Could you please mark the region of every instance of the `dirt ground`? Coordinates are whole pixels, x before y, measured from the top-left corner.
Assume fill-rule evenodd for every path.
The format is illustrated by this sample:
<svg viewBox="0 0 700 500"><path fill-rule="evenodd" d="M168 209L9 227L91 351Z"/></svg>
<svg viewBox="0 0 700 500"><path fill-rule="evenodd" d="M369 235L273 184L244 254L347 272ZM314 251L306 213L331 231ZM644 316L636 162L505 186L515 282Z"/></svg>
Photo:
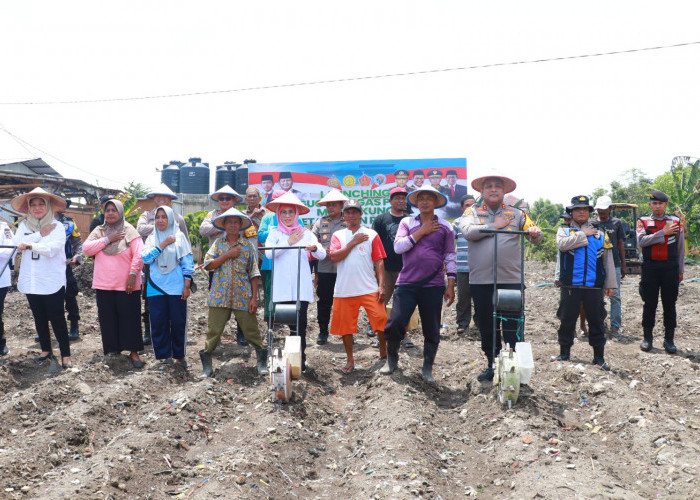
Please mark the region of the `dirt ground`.
<svg viewBox="0 0 700 500"><path fill-rule="evenodd" d="M0 359L0 498L162 499L167 498L467 498L697 498L700 487L700 346L699 326L700 280L682 284L678 305L677 356L667 355L661 348L660 321L653 352L641 353L641 302L637 292L638 275L623 281L623 337L607 344L606 357L613 370L607 373L591 365L592 350L584 341L574 344L571 363L549 362L559 352L556 340L558 290L552 286L534 286L553 281L553 265L527 263L526 335L533 347L536 368L529 387L524 386L517 404L509 410L497 401L494 385L475 381L485 364L475 327L462 337L456 335L454 305L444 313L448 329L438 351L435 370L437 386L426 385L420 378L422 340L418 332L411 334L417 348L400 350L400 370L388 377L376 373L382 364L365 333L357 335L355 373L342 374L345 358L339 338L322 347L316 346L315 306L310 308L308 359L313 372L294 382L294 396L289 404L272 403L267 379L257 375L253 350L236 345L231 327L214 357L215 378L200 380L198 354L206 332L205 280L190 301L188 357L192 371L157 364L149 350L144 355L148 367L136 372L124 358L103 360L94 298L86 289L80 299L82 336L72 347L74 369L53 376L32 358L40 352L25 297L15 292L6 296L5 319L10 354ZM688 267L686 279L699 278L699 268Z"/></svg>

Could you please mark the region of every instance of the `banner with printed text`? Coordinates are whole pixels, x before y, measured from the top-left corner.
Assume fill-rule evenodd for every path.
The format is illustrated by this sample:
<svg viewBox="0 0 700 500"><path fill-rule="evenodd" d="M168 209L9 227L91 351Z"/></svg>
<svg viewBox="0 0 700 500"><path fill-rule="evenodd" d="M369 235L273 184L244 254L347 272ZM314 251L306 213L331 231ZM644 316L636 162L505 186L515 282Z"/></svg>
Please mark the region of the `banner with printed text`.
<svg viewBox="0 0 700 500"><path fill-rule="evenodd" d="M404 187L410 192L428 182L448 197L448 205L436 211L440 217L452 219L461 215L460 200L468 191L467 182L467 158L439 158L435 159L412 159L279 163L261 163L249 164L249 184L261 190L264 205L271 200L272 192L276 190L293 191L312 211L300 219L303 224L310 227L315 219L326 214L325 208L316 203L332 189L340 189L347 197L359 199L363 206L362 224L370 226L376 216L389 210L389 193L392 188L398 186ZM414 207L413 214L418 213Z"/></svg>

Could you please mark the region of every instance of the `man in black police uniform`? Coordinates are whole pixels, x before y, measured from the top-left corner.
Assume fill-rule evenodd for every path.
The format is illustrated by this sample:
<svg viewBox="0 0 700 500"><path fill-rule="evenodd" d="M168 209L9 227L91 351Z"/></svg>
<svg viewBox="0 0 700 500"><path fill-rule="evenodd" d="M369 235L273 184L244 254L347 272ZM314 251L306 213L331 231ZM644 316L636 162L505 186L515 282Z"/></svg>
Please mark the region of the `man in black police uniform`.
<svg viewBox="0 0 700 500"><path fill-rule="evenodd" d="M679 218L666 213L669 197L661 191L654 190L649 192L652 215L638 218L636 231L639 245L642 249L643 261L639 293L644 303L642 323L644 338L640 346L641 350L647 352L652 349L653 335L652 335L660 290L663 309L665 334L663 345L667 353L675 354L677 349L674 343L674 336L676 325L676 311L675 307L680 283L683 279L685 250L684 245L684 229Z"/></svg>

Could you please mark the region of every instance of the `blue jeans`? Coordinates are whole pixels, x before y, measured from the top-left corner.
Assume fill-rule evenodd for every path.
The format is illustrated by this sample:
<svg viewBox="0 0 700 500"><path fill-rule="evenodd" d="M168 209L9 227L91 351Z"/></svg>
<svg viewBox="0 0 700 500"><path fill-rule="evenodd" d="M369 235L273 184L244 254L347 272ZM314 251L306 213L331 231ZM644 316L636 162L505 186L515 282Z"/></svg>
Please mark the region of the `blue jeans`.
<svg viewBox="0 0 700 500"><path fill-rule="evenodd" d="M610 322L611 330L618 330L621 326L621 296L620 292L621 276L621 267L616 267L615 269L616 273L617 287L614 292L610 299L611 310L610 315Z"/></svg>

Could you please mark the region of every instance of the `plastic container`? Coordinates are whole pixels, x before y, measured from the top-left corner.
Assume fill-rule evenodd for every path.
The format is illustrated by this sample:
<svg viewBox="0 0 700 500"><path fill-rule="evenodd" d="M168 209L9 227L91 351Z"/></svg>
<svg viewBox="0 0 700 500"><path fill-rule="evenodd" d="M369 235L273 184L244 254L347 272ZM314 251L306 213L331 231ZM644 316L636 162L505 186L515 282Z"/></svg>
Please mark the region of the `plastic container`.
<svg viewBox="0 0 700 500"><path fill-rule="evenodd" d="M301 343L301 336L288 336L285 340L285 344L283 353L289 361L291 368L291 379L298 379L301 375L302 362Z"/></svg>
<svg viewBox="0 0 700 500"><path fill-rule="evenodd" d="M531 344L528 342L517 342L516 345L515 350L518 356L518 363L521 374L520 380L521 384L529 384L534 368L534 363Z"/></svg>
<svg viewBox="0 0 700 500"><path fill-rule="evenodd" d="M270 373L270 378L272 394L272 401L280 401L288 402L292 395L291 368L288 358L284 356L281 349L277 348L273 354Z"/></svg>

